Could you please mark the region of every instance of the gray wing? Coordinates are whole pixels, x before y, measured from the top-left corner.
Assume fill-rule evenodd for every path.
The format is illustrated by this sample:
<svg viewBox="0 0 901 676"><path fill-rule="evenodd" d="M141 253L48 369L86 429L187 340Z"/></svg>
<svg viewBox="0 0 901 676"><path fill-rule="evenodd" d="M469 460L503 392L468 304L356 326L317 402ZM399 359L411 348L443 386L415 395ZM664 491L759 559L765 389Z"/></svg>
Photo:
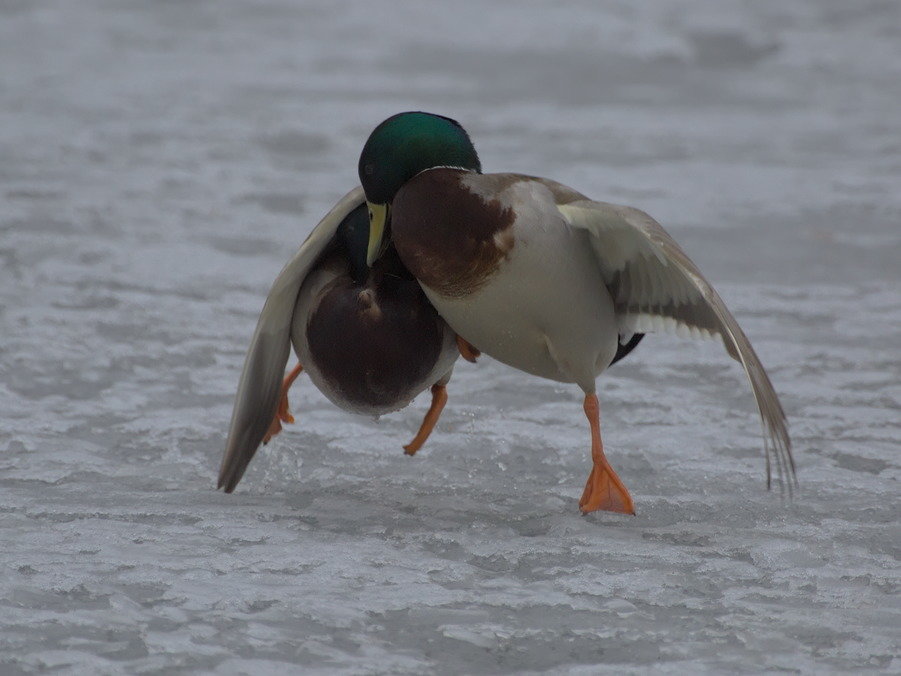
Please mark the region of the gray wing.
<svg viewBox="0 0 901 676"><path fill-rule="evenodd" d="M729 354L742 364L751 386L761 416L764 432L767 486L771 485L771 454L774 455L780 482L791 490L796 478L785 414L769 378L747 337L719 295L669 234L649 215L634 208L587 200L577 200L557 207L570 225L587 231L608 288L613 298L621 334L673 330L681 335L702 336L719 336Z"/></svg>
<svg viewBox="0 0 901 676"><path fill-rule="evenodd" d="M239 383L225 450L219 473L217 487L231 493L240 480L266 433L276 411L283 377L290 350L290 334L294 309L301 285L346 216L364 201L363 188L357 187L346 194L316 226L294 256L280 272L269 292L248 351Z"/></svg>

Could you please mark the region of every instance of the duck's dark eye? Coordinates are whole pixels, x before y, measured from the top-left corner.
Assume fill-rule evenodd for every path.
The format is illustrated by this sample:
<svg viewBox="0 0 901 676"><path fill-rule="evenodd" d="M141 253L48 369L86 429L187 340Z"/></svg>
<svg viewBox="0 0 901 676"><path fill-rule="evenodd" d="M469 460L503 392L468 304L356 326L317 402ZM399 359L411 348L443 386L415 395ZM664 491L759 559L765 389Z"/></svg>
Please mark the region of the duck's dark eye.
<svg viewBox="0 0 901 676"><path fill-rule="evenodd" d="M367 175L372 175L374 172L374 165L370 163L365 165L364 166L364 173Z"/></svg>

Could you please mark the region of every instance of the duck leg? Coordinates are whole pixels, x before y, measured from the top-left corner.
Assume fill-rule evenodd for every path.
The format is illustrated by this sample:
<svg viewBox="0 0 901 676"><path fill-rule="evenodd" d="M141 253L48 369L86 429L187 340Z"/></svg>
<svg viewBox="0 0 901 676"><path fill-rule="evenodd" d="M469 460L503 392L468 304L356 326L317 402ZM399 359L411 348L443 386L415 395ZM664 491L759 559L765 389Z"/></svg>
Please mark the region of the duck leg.
<svg viewBox="0 0 901 676"><path fill-rule="evenodd" d="M456 338L457 346L462 357L469 362L476 363L477 358L481 356L481 352L467 341L458 335Z"/></svg>
<svg viewBox="0 0 901 676"><path fill-rule="evenodd" d="M408 444L404 446L405 454L412 456L423 446L435 426L448 399L446 385L436 384L431 387L432 399L431 405L424 418L419 430L413 440Z"/></svg>
<svg viewBox="0 0 901 676"><path fill-rule="evenodd" d="M293 424L295 420L289 409L288 396L288 391L293 383L303 370L302 364L298 363L290 373L285 378L282 385L281 393L276 413L264 438L263 444L266 444L282 430L282 422Z"/></svg>
<svg viewBox="0 0 901 676"><path fill-rule="evenodd" d="M591 451L592 455L593 467L580 500L579 506L583 514L599 510L611 511L634 515L634 504L626 488L606 459L601 441L599 415L599 402L595 393L585 395L584 410L590 424L592 445Z"/></svg>

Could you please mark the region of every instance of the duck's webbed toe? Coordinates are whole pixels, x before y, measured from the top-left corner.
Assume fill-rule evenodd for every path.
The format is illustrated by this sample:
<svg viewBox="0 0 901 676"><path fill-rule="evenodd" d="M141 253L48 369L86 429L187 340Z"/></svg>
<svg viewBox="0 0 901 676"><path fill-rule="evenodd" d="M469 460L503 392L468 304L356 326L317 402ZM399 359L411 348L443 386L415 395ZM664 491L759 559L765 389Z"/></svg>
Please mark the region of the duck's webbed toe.
<svg viewBox="0 0 901 676"><path fill-rule="evenodd" d="M295 367L285 378L283 382L278 405L275 415L263 440L263 444L267 444L275 436L281 432L283 428L281 423L293 424L295 420L289 409L288 395L288 391L293 383L303 370L302 364L298 363Z"/></svg>

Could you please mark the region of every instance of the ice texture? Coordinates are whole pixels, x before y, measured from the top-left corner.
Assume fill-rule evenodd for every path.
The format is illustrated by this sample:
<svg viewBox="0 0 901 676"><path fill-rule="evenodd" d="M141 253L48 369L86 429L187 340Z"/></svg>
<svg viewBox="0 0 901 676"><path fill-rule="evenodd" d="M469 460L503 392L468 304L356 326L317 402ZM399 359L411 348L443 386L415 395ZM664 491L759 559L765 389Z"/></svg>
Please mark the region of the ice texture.
<svg viewBox="0 0 901 676"><path fill-rule="evenodd" d="M901 3L864 0L614 2L392 2L5 0L0 9L0 673L176 674L391 673L898 673L899 665L899 444L901 432ZM518 171L555 178L595 198L638 206L663 222L717 287L759 351L789 415L801 485L792 503L766 491L759 421L743 373L718 344L653 335L598 381L607 454L634 496L638 515L578 514L577 501L589 469L589 437L578 388L532 378L487 359L457 366L446 411L427 446L414 459L402 455L428 404L427 397L377 422L338 411L301 377L291 400L298 422L260 452L234 495L213 490L242 359L270 282L326 209L356 182L357 154L371 128L391 113L419 108L452 116L469 128L487 171Z"/></svg>

